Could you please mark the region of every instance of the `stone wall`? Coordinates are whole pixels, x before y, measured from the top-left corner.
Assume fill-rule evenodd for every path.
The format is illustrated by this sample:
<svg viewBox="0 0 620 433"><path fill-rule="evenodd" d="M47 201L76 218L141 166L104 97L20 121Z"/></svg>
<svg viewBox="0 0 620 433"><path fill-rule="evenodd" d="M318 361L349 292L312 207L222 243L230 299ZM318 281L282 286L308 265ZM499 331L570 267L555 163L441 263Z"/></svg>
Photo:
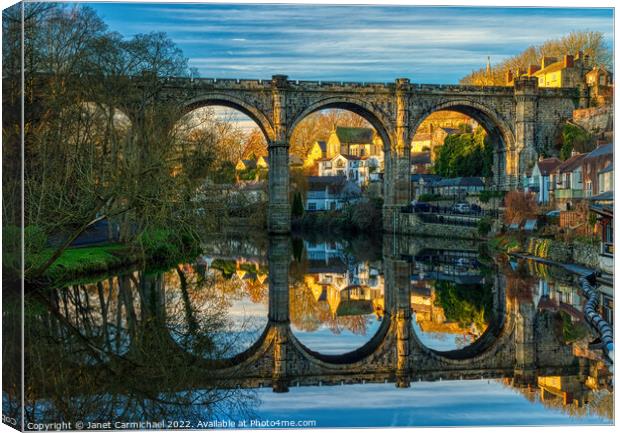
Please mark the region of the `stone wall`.
<svg viewBox="0 0 620 433"><path fill-rule="evenodd" d="M598 134L607 131L613 131L613 109L609 106L605 106L601 107L596 107L573 110L573 122L582 127L591 133Z"/></svg>
<svg viewBox="0 0 620 433"><path fill-rule="evenodd" d="M577 242L567 243L560 241L550 239L530 238L527 247L527 252L536 256L554 261L560 263L575 263L586 267L595 269L599 267L599 255L598 246Z"/></svg>
<svg viewBox="0 0 620 433"><path fill-rule="evenodd" d="M395 232L399 234L408 234L433 237L464 239L475 239L479 238L477 227L427 223L423 222L417 215L410 213L400 213L396 216L397 222Z"/></svg>

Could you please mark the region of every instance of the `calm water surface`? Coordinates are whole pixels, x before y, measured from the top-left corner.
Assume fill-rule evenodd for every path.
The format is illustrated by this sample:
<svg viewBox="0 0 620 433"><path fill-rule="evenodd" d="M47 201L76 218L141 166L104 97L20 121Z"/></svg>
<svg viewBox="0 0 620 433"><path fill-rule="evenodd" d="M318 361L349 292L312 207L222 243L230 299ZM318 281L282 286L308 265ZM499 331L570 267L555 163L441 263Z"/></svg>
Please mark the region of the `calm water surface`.
<svg viewBox="0 0 620 433"><path fill-rule="evenodd" d="M234 421L238 426L287 427L292 422L314 427L613 424L612 375L580 313L583 302L571 277L553 268L489 259L478 244L466 244L447 248L432 241L406 238L313 240L274 238L253 240L215 239L205 244L203 256L163 272L136 271L44 291L26 299L27 422L115 422L152 421L156 428L209 427L200 421ZM16 375L4 379L3 412L17 418ZM5 342L17 338L14 327L4 325Z"/></svg>

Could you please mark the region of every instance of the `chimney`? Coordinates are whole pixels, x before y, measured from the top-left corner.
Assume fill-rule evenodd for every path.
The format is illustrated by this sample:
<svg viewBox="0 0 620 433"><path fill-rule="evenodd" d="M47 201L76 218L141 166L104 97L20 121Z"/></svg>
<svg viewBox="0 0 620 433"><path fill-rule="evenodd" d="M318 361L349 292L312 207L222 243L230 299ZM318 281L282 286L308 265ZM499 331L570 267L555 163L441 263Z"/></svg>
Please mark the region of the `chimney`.
<svg viewBox="0 0 620 433"><path fill-rule="evenodd" d="M528 68L528 75L531 76L536 72L541 69L539 65L530 65Z"/></svg>
<svg viewBox="0 0 620 433"><path fill-rule="evenodd" d="M506 84L507 84L511 83L514 79L514 77L512 71L511 72L510 70L506 72L505 77Z"/></svg>
<svg viewBox="0 0 620 433"><path fill-rule="evenodd" d="M572 68L574 65L574 57L571 55L564 55L564 68Z"/></svg>
<svg viewBox="0 0 620 433"><path fill-rule="evenodd" d="M553 57L545 56L543 56L541 63L542 70L543 69L547 67L553 63L557 62L557 59Z"/></svg>
<svg viewBox="0 0 620 433"><path fill-rule="evenodd" d="M527 71L523 68L518 68L517 72L517 76L519 76L519 77L526 74Z"/></svg>
<svg viewBox="0 0 620 433"><path fill-rule="evenodd" d="M583 58L583 66L585 67L589 67L590 63L590 56L586 54L585 54Z"/></svg>

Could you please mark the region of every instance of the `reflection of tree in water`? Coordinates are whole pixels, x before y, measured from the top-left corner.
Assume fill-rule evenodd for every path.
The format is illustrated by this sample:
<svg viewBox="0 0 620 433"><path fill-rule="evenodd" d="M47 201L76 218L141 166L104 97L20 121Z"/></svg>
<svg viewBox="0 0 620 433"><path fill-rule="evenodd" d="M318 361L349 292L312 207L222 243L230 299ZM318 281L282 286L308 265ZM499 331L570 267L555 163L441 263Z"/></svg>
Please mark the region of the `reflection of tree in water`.
<svg viewBox="0 0 620 433"><path fill-rule="evenodd" d="M45 421L82 421L188 419L228 419L251 414L257 398L254 392L235 388L225 389L209 377L206 359L219 358L229 353L235 342L231 339L221 344L214 336L234 329L225 313L226 297L213 295L214 290L208 279L179 268L165 275L136 272L91 284L76 285L30 296L26 305L26 411L28 420Z"/></svg>
<svg viewBox="0 0 620 433"><path fill-rule="evenodd" d="M522 301L528 301L532 300L532 289L538 279L529 272L526 262L520 261L514 270L509 264L505 264L502 269L506 279L506 292L507 296L514 297Z"/></svg>
<svg viewBox="0 0 620 433"><path fill-rule="evenodd" d="M464 331L469 332L475 336L479 336L485 331L492 316L492 286L489 284L478 285L466 284L459 284L449 281L435 281L436 296L435 305L443 308L444 313L447 321L457 323L462 327Z"/></svg>

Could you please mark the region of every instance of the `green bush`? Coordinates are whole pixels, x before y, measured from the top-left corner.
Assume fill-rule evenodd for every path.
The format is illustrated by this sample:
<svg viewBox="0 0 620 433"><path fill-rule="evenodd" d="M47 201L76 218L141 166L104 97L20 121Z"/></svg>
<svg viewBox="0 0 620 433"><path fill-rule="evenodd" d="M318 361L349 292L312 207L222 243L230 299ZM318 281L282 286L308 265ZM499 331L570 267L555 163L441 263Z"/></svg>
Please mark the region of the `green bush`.
<svg viewBox="0 0 620 433"><path fill-rule="evenodd" d="M560 150L560 159L565 160L570 158L572 151L575 150L576 152L583 153L592 151L595 147L593 136L584 129L579 126L568 123L564 125L562 132L562 146Z"/></svg>
<svg viewBox="0 0 620 433"><path fill-rule="evenodd" d="M440 194L428 193L426 194L422 194L418 196L418 201L425 202L427 202L438 201L442 199L442 196Z"/></svg>
<svg viewBox="0 0 620 433"><path fill-rule="evenodd" d="M506 193L505 191L485 190L484 190L480 192L479 197L480 202L484 203L488 203L492 198L498 198L503 199Z"/></svg>
<svg viewBox="0 0 620 433"><path fill-rule="evenodd" d="M485 216L478 221L477 226L477 230L479 235L484 236L489 235L487 234L491 231L493 220L489 217Z"/></svg>

